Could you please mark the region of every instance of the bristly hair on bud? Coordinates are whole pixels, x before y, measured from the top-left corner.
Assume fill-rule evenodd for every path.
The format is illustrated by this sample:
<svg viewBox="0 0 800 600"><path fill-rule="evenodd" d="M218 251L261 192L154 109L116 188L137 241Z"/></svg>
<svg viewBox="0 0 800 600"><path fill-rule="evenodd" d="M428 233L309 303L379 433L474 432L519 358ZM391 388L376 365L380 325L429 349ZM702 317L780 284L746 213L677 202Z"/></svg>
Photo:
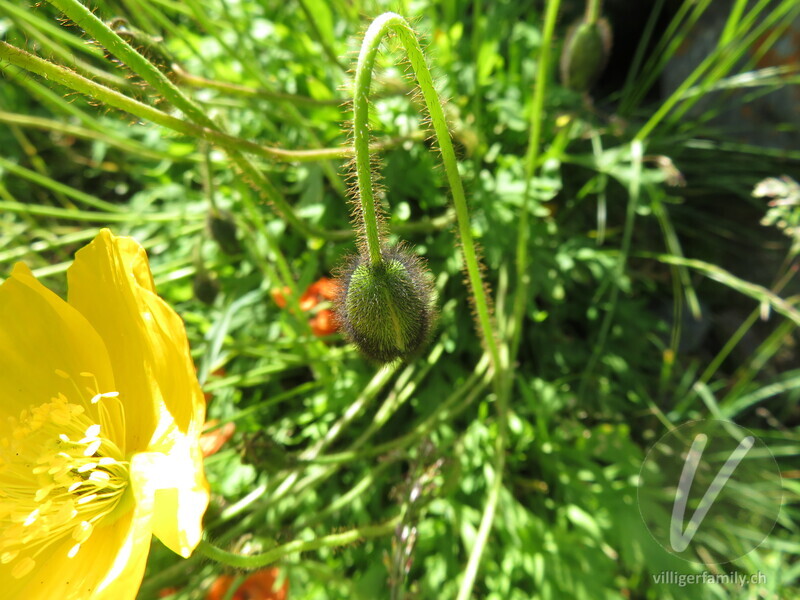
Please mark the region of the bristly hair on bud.
<svg viewBox="0 0 800 600"><path fill-rule="evenodd" d="M399 359L408 360L424 347L430 336L436 316L432 278L421 258L411 252L407 246L402 244L392 247L384 247L381 252L381 262L372 263L366 253L361 252L350 257L338 271L339 284L337 297L334 302L337 323L340 330L359 350L366 358L379 363L387 363Z"/></svg>

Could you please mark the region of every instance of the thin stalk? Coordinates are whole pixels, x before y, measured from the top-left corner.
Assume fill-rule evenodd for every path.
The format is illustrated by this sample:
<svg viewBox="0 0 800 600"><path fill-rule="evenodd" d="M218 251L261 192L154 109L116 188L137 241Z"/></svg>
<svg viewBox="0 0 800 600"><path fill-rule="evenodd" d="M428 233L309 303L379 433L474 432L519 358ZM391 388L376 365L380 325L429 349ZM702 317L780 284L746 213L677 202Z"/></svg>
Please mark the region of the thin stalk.
<svg viewBox="0 0 800 600"><path fill-rule="evenodd" d="M100 60L104 59L104 51L99 47L92 44L87 44L85 40L71 33L63 27L59 27L48 19L42 18L38 12L32 10L22 2L11 2L7 0L0 0L0 7L3 13L28 23L32 28L41 33L49 40L54 42L59 41L71 47L76 51L89 55Z"/></svg>
<svg viewBox="0 0 800 600"><path fill-rule="evenodd" d="M516 256L517 270L517 288L515 292L511 337L507 350L507 368L515 359L519 346L530 277L528 273L529 205L531 185L538 157L543 117L543 106L549 71L550 48L560 1L552 0L547 4L541 49L537 69L537 79L531 111L531 125L525 165L525 190L521 209ZM471 595L481 559L489 538L503 485L503 476L506 458L508 401L512 384L510 377L504 377L497 397L498 417L498 432L495 440L493 472L492 480L476 538L472 548L456 600L467 600Z"/></svg>
<svg viewBox="0 0 800 600"><path fill-rule="evenodd" d="M206 114L203 109L188 97L168 79L166 75L124 40L85 6L76 0L48 0L48 2L61 11L77 25L83 29L157 91L172 105L197 123L211 129L217 129L216 125Z"/></svg>
<svg viewBox="0 0 800 600"><path fill-rule="evenodd" d="M585 18L586 24L593 24L597 22L600 16L601 8L601 0L587 0ZM550 7L548 2L548 11Z"/></svg>
<svg viewBox="0 0 800 600"><path fill-rule="evenodd" d="M116 133L106 126L102 122L97 116L89 115L79 107L79 103L71 102L41 83L37 79L29 77L27 72L11 68L0 60L0 72L6 79L15 83L25 90L32 96L55 112L71 116L78 120L86 127L101 134L110 140L108 144L115 144L123 149L130 148L132 152L142 154L153 153L141 144ZM32 120L39 118L27 116L23 118ZM165 156L153 156L162 160Z"/></svg>
<svg viewBox="0 0 800 600"><path fill-rule="evenodd" d="M380 16L372 24L366 33L359 54L355 78L353 124L353 141L359 198L364 228L365 240L372 265L376 265L382 262L380 236L378 227L372 183L372 168L369 149L370 136L369 119L369 95L375 58L384 32L380 29Z"/></svg>
<svg viewBox="0 0 800 600"><path fill-rule="evenodd" d="M732 335L699 377L697 383L704 384L708 383L713 375L714 375L725 360L744 337L762 314L762 307L759 306L747 317ZM776 295L780 293L785 286L795 276L795 271L789 268L784 275L780 277L771 290Z"/></svg>
<svg viewBox="0 0 800 600"><path fill-rule="evenodd" d="M622 90L622 100L626 102L629 95L629 91L632 87L636 78L640 73L641 67L651 38L660 14L661 14L665 0L656 0L653 4L647 21L639 39L630 67L628 69L625 81Z"/></svg>
<svg viewBox="0 0 800 600"><path fill-rule="evenodd" d="M321 46L324 52L333 65L337 67L343 72L347 72L347 67L343 64L334 50L325 38L305 0L298 0L301 10L306 18L317 41Z"/></svg>
<svg viewBox="0 0 800 600"><path fill-rule="evenodd" d="M766 51L774 44L800 13L800 5L785 1L760 21L756 20L762 14L755 9L745 17L736 33L737 43L723 48L717 48L703 63L710 61L711 66L699 81L698 85L687 88L682 83L680 89L686 93L686 99L682 93L677 100L681 102L669 116L670 123L681 123L685 114L707 93L719 85L746 55L750 49L757 49L743 66L743 71L752 68ZM789 84L785 80L782 85ZM672 99L671 95L668 102Z"/></svg>
<svg viewBox="0 0 800 600"><path fill-rule="evenodd" d="M79 75L71 71L4 42L0 42L0 57L14 65L38 74L109 105L182 134L209 141L230 152L242 152L274 160L289 162L313 162L325 160L347 158L353 152L345 148L329 148L293 151L267 147L203 126L197 125L174 116ZM373 147L377 149L384 148L396 142L392 140Z"/></svg>
<svg viewBox="0 0 800 600"><path fill-rule="evenodd" d="M35 145L27 137L23 129L16 125L12 125L10 128L12 134L24 152L35 171L31 171L22 167L24 174L30 173L35 176L42 178L46 181L52 181L48 173L47 165L40 155ZM74 204L67 199L60 190L53 190L53 195L60 205L65 208L75 208ZM17 165L7 160L6 162L16 167ZM0 156L0 161L5 160Z"/></svg>
<svg viewBox="0 0 800 600"><path fill-rule="evenodd" d="M746 7L748 0L735 0L735 3L727 20L724 28L720 36L717 46L718 49L725 47L734 39L736 27L737 27Z"/></svg>
<svg viewBox="0 0 800 600"><path fill-rule="evenodd" d="M291 554L306 552L323 548L333 548L353 544L365 539L379 537L393 533L400 520L399 515L383 524L360 527L344 532L333 534L312 540L296 540L282 545L260 554L246 556L228 552L217 547L205 540L201 541L197 548L199 553L215 561L232 567L244 569L256 569L264 567L278 561Z"/></svg>
<svg viewBox="0 0 800 600"><path fill-rule="evenodd" d="M203 139L212 140L220 136L231 139L237 139L224 133L202 108L186 95L160 70L132 47L87 8L76 0L47 0L54 6L60 10L74 22L105 47L158 92L173 106L181 111L204 131ZM237 166L247 180L261 192L268 202L271 202L282 217L306 237L327 239L331 237L324 232L303 222L296 214L293 209L272 185L264 174L246 157L237 149L226 148L231 159ZM184 122L184 127L190 124ZM128 103L132 100L125 98Z"/></svg>
<svg viewBox="0 0 800 600"><path fill-rule="evenodd" d="M636 213L641 191L643 144L635 139L631 144L631 153L632 171L628 185L628 193L629 197L622 241L617 264L613 276L616 283L612 288L609 300L609 306L604 317L590 358L582 376L578 395L579 399L583 400L589 380L604 350L605 343L612 326L620 289L619 280L623 276L630 251Z"/></svg>
<svg viewBox="0 0 800 600"><path fill-rule="evenodd" d="M635 81L627 81L624 90L624 96L620 106L621 114L628 114L641 104L646 94L654 85L668 60L676 53L688 35L692 32L694 25L708 7L712 0L684 0L683 4L678 9L651 52L649 57L639 77Z"/></svg>
<svg viewBox="0 0 800 600"><path fill-rule="evenodd" d="M368 120L369 92L374 64L381 41L390 32L397 35L408 56L428 109L441 153L456 212L464 259L471 287L481 333L497 372L501 367L500 355L491 320L488 303L480 273L479 263L470 228L469 213L452 143L438 94L435 89L425 58L415 34L404 18L397 14L389 12L376 18L366 32L360 52L356 71L354 101L354 141L358 191L361 204L369 255L373 263L380 261L380 242L372 183L372 175L369 152L369 142L370 132Z"/></svg>
<svg viewBox="0 0 800 600"><path fill-rule="evenodd" d="M667 99L636 134L635 139L642 141L675 109L672 120L678 119L694 105L701 96L696 94L683 101L686 92L698 81L702 81L701 89L707 89L726 75L734 66L746 49L751 47L762 34L784 18L783 27L787 26L800 10L798 5L788 2L781 4L753 29L749 28L754 24L757 14L754 8L735 30L735 41L724 47L718 47L706 57ZM676 105L683 100L682 105Z"/></svg>
<svg viewBox="0 0 800 600"><path fill-rule="evenodd" d="M474 402L477 397L483 394L489 383L489 377L485 374L490 362L485 353L466 382L449 395L428 417L414 425L408 433L384 443L362 449L358 449L355 443L349 448L341 452L329 453L307 462L318 464L326 464L353 461L379 455L387 454L407 448L422 439L442 423L453 419Z"/></svg>
<svg viewBox="0 0 800 600"><path fill-rule="evenodd" d="M23 127L57 132L69 136L98 141L131 153L135 153L144 157L159 160L169 160L177 162L184 160L194 160L190 157L173 156L168 153L151 150L146 147L128 140L112 137L103 132L67 123L62 120L58 120L15 113L10 113L0 110L0 123Z"/></svg>
<svg viewBox="0 0 800 600"><path fill-rule="evenodd" d="M262 98L270 100L286 101L292 103L313 106L341 106L344 101L338 98L324 99L318 99L306 96L276 91L264 88L255 88L233 83L219 81L192 74L186 71L180 66L172 63L171 69L183 83L196 87L213 89L233 96Z"/></svg>
<svg viewBox="0 0 800 600"><path fill-rule="evenodd" d="M109 73L78 58L73 49L64 48L54 39L40 29L38 24L32 25L20 19L12 18L18 27L30 38L43 49L47 50L58 60L67 66L86 76L97 80L113 88L132 90L132 86L126 79ZM7 9L4 5L0 4L0 8Z"/></svg>
<svg viewBox="0 0 800 600"><path fill-rule="evenodd" d="M667 265L682 265L694 270L701 274L759 302L768 304L773 310L800 326L800 311L794 305L792 300L787 300L779 296L773 291L760 285L738 278L728 271L717 266L703 261L664 254L643 251L635 252L636 257L653 259Z"/></svg>
<svg viewBox="0 0 800 600"><path fill-rule="evenodd" d="M71 221L80 221L114 223L139 222L143 223L150 222L170 222L180 220L199 220L203 218L204 214L180 211L149 213L119 212L115 213L105 212L84 211L16 202L0 201L0 211L6 211L16 213L44 216Z"/></svg>
<svg viewBox="0 0 800 600"><path fill-rule="evenodd" d="M30 170L14 163L0 156L0 167L15 175L16 175L50 190L55 194L61 194L87 206L115 213L125 213L125 207L105 201L92 195L85 193L74 188L56 181L45 174Z"/></svg>
<svg viewBox="0 0 800 600"><path fill-rule="evenodd" d="M516 253L516 265L517 287L514 298L513 324L510 347L509 360L514 361L518 351L528 294L530 275L528 271L530 224L529 208L532 183L539 156L542 125L544 118L544 100L550 75L550 51L559 8L560 0L548 1L537 68L537 74L531 111L529 140L525 160L525 189L520 214Z"/></svg>

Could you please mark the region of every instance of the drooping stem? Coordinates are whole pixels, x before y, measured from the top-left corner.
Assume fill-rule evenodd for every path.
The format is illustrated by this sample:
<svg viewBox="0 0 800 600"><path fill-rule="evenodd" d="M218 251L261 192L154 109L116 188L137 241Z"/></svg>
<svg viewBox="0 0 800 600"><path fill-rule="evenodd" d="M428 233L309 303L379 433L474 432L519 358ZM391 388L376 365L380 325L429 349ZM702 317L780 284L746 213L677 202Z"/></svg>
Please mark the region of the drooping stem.
<svg viewBox="0 0 800 600"><path fill-rule="evenodd" d="M371 263L375 265L381 262L381 244L378 226L372 182L372 173L369 147L370 137L370 130L368 121L370 88L373 68L379 45L384 33L379 26L380 17L374 21L366 32L358 58L355 80L353 124L353 135L358 191L364 228L365 239Z"/></svg>
<svg viewBox="0 0 800 600"><path fill-rule="evenodd" d="M380 240L372 182L372 175L369 152L370 133L368 120L369 92L375 59L382 39L390 32L396 34L407 54L429 112L441 154L456 213L465 263L474 301L480 330L495 369L501 369L500 354L493 330L488 303L481 278L479 264L470 228L469 215L462 183L458 171L455 153L438 94L416 35L404 18L395 13L388 12L376 18L366 32L358 59L355 82L354 103L354 142L358 192L363 216L366 241L370 259L374 263L381 261Z"/></svg>

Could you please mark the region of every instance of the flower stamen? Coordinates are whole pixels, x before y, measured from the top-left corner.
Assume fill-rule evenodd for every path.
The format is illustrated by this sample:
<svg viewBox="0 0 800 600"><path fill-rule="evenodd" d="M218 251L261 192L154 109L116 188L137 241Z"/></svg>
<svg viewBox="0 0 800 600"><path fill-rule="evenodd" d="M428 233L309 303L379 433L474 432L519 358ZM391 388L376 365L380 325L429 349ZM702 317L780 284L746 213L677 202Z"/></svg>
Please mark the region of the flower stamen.
<svg viewBox="0 0 800 600"><path fill-rule="evenodd" d="M117 507L129 488L128 464L120 447L110 439L109 433L124 432L124 422L112 420L111 411L123 415L121 403L116 392L96 394L97 399L108 399L118 406L106 407L102 401L93 416L87 409L94 408L87 396L81 393L83 404L71 402L62 392L48 402L22 410L18 418L9 417L6 437L0 438L0 564L11 564L11 574L15 579L24 577L35 568L39 554L57 543L70 540L74 543L65 553L72 559L95 531ZM59 376L72 380L66 372L58 371Z"/></svg>

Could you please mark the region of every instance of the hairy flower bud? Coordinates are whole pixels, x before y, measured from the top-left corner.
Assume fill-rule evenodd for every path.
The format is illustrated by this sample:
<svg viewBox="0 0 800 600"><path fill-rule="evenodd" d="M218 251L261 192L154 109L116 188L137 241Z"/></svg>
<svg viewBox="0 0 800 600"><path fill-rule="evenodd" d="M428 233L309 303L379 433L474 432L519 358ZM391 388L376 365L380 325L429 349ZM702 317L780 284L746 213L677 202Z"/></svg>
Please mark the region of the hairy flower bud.
<svg viewBox="0 0 800 600"><path fill-rule="evenodd" d="M337 321L340 329L358 348L369 359L382 363L409 358L424 345L428 338L435 315L432 304L433 290L431 279L420 258L409 252L407 248L401 246L383 250L381 263L372 264L367 256L361 254L353 256L340 271L339 292L335 301Z"/></svg>
<svg viewBox="0 0 800 600"><path fill-rule="evenodd" d="M561 78L563 85L578 92L588 92L599 78L606 66L610 53L612 41L612 34L610 26L606 19L602 18L593 23L582 19L569 29L563 48L560 63Z"/></svg>
<svg viewBox="0 0 800 600"><path fill-rule="evenodd" d="M236 255L241 253L242 248L237 236L237 227L233 215L226 211L221 211L216 214L210 214L208 218L208 226L211 236L217 243L222 252L229 255Z"/></svg>
<svg viewBox="0 0 800 600"><path fill-rule="evenodd" d="M193 291L196 298L205 304L209 305L213 304L220 290L220 286L218 280L207 271L198 269L193 280Z"/></svg>

